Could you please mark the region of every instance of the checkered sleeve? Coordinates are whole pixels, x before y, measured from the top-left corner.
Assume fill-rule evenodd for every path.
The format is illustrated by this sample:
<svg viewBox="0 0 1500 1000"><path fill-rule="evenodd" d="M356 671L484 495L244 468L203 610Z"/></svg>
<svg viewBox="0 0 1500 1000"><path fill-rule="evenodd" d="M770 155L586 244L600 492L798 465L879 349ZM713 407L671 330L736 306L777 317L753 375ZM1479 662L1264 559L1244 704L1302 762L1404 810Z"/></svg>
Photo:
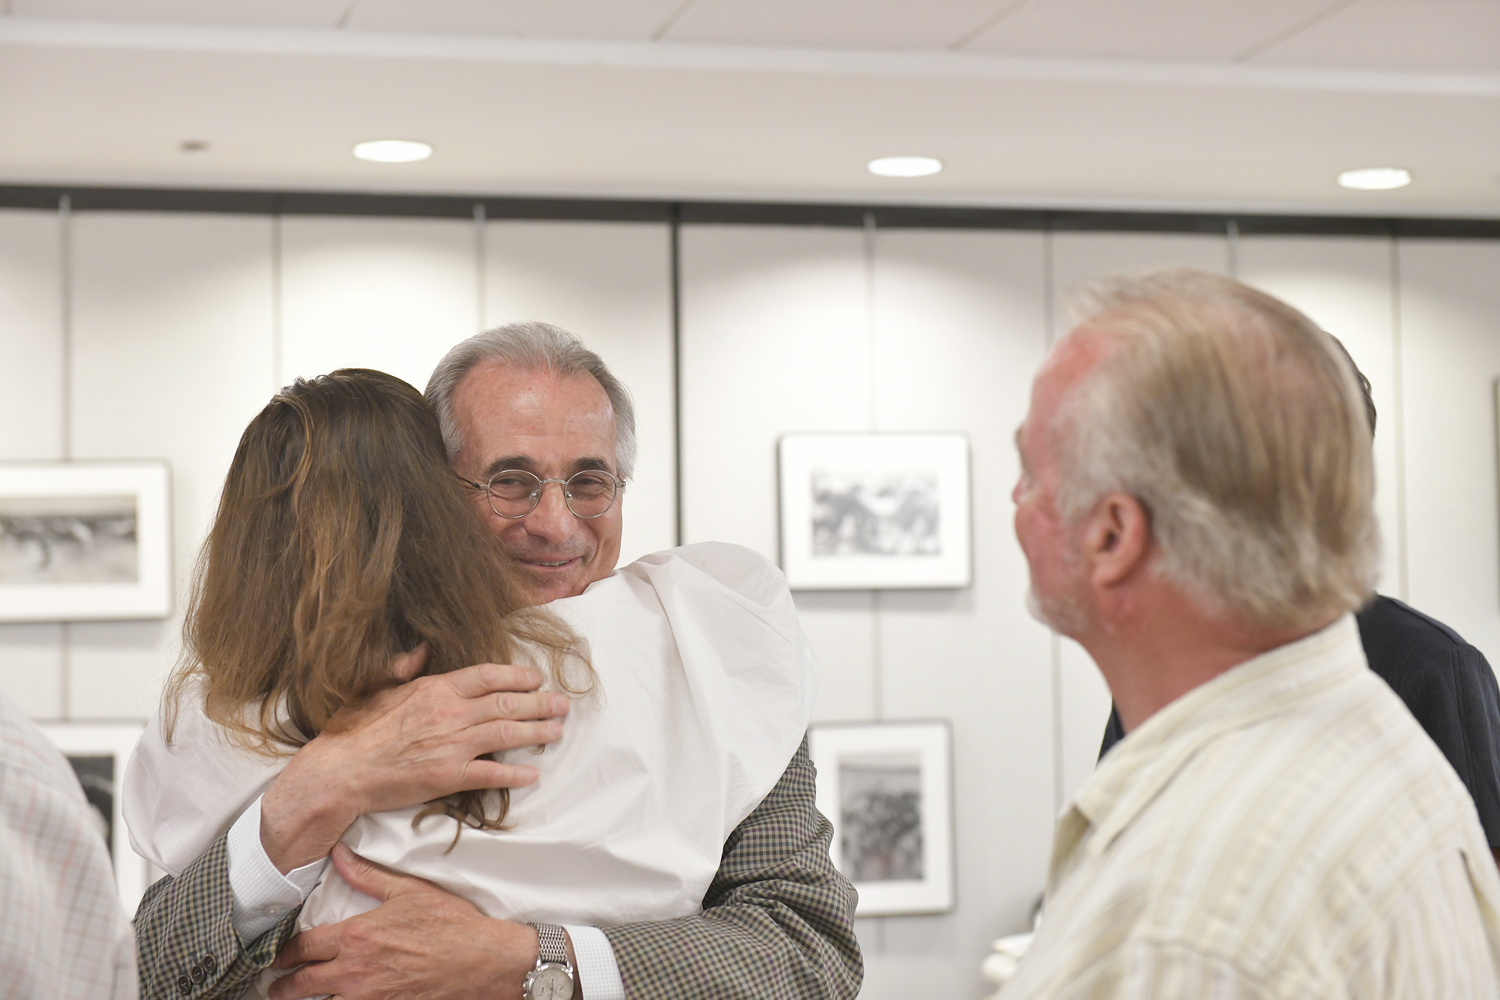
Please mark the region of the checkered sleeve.
<svg viewBox="0 0 1500 1000"><path fill-rule="evenodd" d="M282 944L294 934L299 907L289 912L279 923L247 945L242 943L231 922L233 897L228 875L227 836L221 836L206 853L186 868L178 878L163 878L148 889L134 918L141 999L146 1000L214 1000L238 997L273 960Z"/></svg>
<svg viewBox="0 0 1500 1000"><path fill-rule="evenodd" d="M828 1000L853 998L862 984L863 964L852 921L857 896L853 887L834 867L827 853L833 827L815 808L815 773L805 739L774 789L731 835L700 915L667 921L627 924L603 928L615 953L629 1000Z"/></svg>

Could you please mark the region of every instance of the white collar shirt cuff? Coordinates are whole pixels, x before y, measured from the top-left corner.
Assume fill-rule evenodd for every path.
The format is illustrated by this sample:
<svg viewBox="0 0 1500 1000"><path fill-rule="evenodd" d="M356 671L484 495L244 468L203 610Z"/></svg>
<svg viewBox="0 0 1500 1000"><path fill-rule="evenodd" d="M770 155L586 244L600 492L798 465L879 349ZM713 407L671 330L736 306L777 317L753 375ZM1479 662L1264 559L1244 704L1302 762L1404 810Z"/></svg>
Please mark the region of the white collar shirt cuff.
<svg viewBox="0 0 1500 1000"><path fill-rule="evenodd" d="M564 925L572 943L577 967L576 972L582 995L591 1000L626 1000L625 990L615 957L606 935L599 927Z"/></svg>
<svg viewBox="0 0 1500 1000"><path fill-rule="evenodd" d="M248 944L275 926L294 908L301 905L321 879L328 863L327 856L283 875L270 860L262 844L260 834L261 798L257 797L231 827L227 837L228 859L228 876L232 893L231 924L243 942Z"/></svg>

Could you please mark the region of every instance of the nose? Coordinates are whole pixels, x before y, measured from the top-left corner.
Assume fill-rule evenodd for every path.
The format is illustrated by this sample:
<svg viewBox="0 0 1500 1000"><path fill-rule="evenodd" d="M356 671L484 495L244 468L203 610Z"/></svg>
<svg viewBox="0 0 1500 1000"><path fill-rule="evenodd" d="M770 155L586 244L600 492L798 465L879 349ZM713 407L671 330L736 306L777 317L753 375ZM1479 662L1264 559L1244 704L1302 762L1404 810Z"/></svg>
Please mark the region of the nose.
<svg viewBox="0 0 1500 1000"><path fill-rule="evenodd" d="M574 530L576 518L566 504L562 484L551 482L541 485L542 492L536 508L521 520L528 534L545 538L552 542L560 542L569 537Z"/></svg>

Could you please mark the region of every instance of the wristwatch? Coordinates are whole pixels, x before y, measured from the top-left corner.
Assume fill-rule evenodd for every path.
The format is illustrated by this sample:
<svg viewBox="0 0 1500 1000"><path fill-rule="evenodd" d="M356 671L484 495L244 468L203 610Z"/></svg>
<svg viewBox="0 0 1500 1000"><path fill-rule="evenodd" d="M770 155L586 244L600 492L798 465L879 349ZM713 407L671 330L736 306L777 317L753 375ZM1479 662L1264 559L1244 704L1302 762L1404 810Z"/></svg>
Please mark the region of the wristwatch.
<svg viewBox="0 0 1500 1000"><path fill-rule="evenodd" d="M575 991L574 970L567 956L564 929L559 925L529 922L537 930L539 939L539 954L535 968L528 973L523 984L523 995L526 1000L571 1000Z"/></svg>

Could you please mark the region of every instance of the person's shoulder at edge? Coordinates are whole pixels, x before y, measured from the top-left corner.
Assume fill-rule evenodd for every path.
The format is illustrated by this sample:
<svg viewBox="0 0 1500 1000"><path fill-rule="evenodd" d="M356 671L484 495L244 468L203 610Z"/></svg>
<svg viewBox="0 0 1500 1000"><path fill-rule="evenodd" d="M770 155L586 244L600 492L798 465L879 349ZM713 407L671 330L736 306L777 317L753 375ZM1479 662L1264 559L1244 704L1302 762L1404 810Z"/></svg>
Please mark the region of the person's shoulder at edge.
<svg viewBox="0 0 1500 1000"><path fill-rule="evenodd" d="M44 784L60 783L68 795L82 801L81 788L75 797L71 793L79 787L61 754L50 752L50 744L43 733L16 704L0 694L0 771L10 771L43 780Z"/></svg>
<svg viewBox="0 0 1500 1000"><path fill-rule="evenodd" d="M630 585L632 579L657 588L668 585L678 586L695 578L706 584L711 582L763 607L792 604L791 592L784 575L774 562L754 550L732 543L710 541L690 544L650 553L614 570L610 575L590 584L581 595L554 602L551 606L561 611L578 602L588 603L589 596L598 597Z"/></svg>
<svg viewBox="0 0 1500 1000"><path fill-rule="evenodd" d="M1403 643L1439 649L1448 649L1455 646L1466 647L1471 645L1451 627L1413 608L1400 600L1384 595L1376 594L1356 615L1362 638L1370 636L1384 639L1398 633Z"/></svg>
<svg viewBox="0 0 1500 1000"><path fill-rule="evenodd" d="M677 561L743 596L768 604L788 598L790 593L784 574L770 559L751 549L732 543L711 541L690 544L646 555L622 569L623 573L646 572L648 567L668 566Z"/></svg>
<svg viewBox="0 0 1500 1000"><path fill-rule="evenodd" d="M720 653L736 650L731 659L743 663L747 654L761 669L776 668L792 681L807 710L816 694L816 659L798 617L796 605L784 574L771 560L749 548L725 542L701 542L648 554L590 586L582 596L555 602L567 619L585 621L592 617L587 609L590 601L641 603L677 626L709 625Z"/></svg>
<svg viewBox="0 0 1500 1000"><path fill-rule="evenodd" d="M204 682L195 676L182 688L170 744L165 735L166 704L158 705L127 763L122 776L121 804L132 849L160 869L176 877L211 846L286 766L291 754L275 756L257 752L234 739L226 728L209 718L203 710Z"/></svg>

